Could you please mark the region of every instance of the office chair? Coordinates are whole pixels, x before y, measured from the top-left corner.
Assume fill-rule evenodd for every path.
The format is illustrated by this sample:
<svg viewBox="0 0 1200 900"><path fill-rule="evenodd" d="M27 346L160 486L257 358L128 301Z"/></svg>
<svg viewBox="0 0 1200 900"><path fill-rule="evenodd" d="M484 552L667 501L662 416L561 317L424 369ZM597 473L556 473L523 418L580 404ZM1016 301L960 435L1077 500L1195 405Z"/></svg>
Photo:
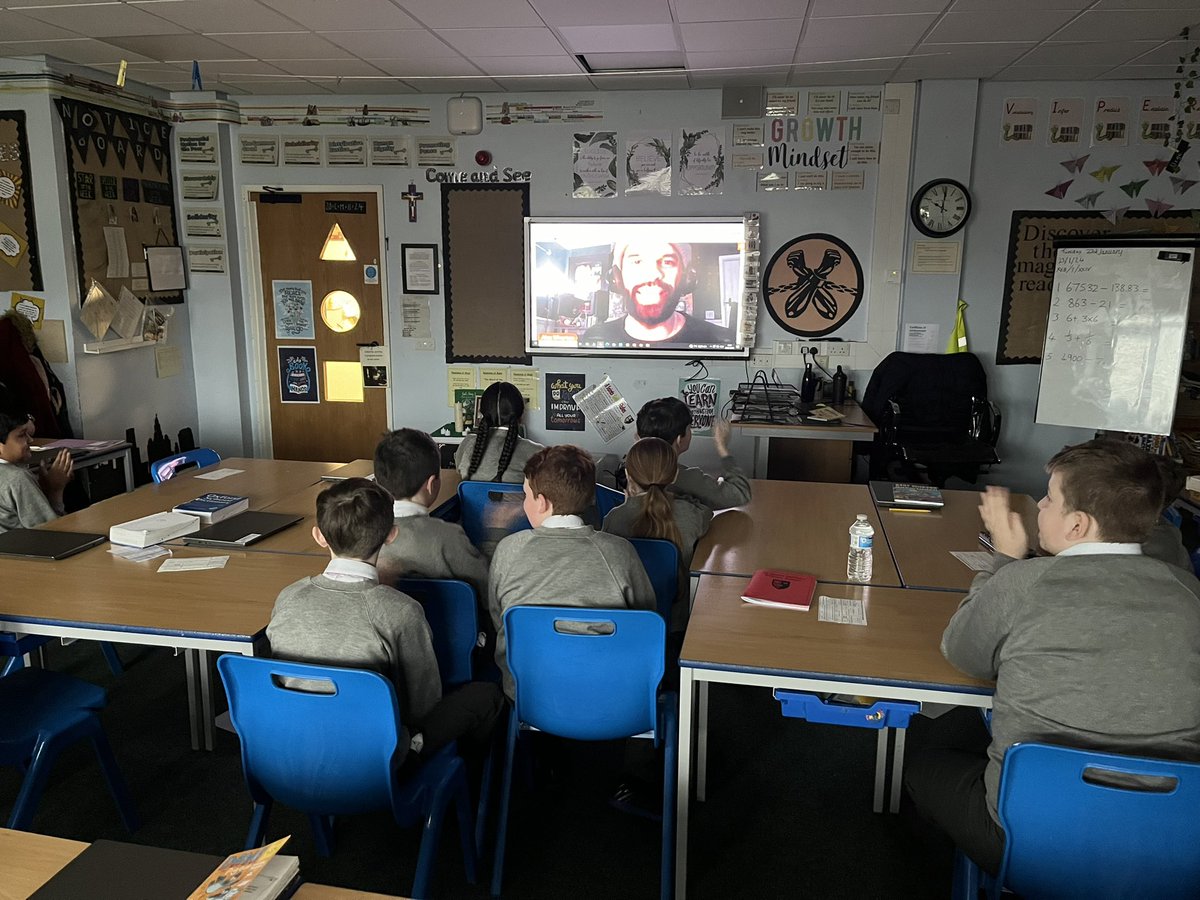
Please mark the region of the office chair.
<svg viewBox="0 0 1200 900"><path fill-rule="evenodd" d="M400 781L395 763L402 734L399 710L392 683L376 672L226 654L218 659L218 668L228 696L232 723L240 739L244 773L254 806L245 848L260 846L265 840L268 819L275 800L308 814L319 854L327 856L332 852L332 817L390 809L398 824L408 827L424 822L412 897L427 898L445 811L453 803L457 817L467 880L473 884L476 877L474 826L464 765L453 743L422 763L412 776ZM284 686L288 677L326 684L332 693Z"/></svg>
<svg viewBox="0 0 1200 900"><path fill-rule="evenodd" d="M995 450L1002 418L996 406L987 400L987 378L979 359L970 353L944 354L922 354L895 352L888 355L873 372L862 400L862 407L879 429L871 448L871 479L927 482L943 487L952 475L974 484L983 468L1000 462Z"/></svg>
<svg viewBox="0 0 1200 900"><path fill-rule="evenodd" d="M188 451L163 458L151 464L150 469L154 483L160 483L168 480L174 476L178 471L189 468L201 468L218 463L222 458L214 451L207 448L197 448Z"/></svg>
<svg viewBox="0 0 1200 900"><path fill-rule="evenodd" d="M955 900L975 900L982 881L991 900L998 900L1004 887L1032 900L1052 897L1061 900L1091 900L1102 897L1152 897L1159 900L1196 897L1200 884L1200 763L1142 758L1033 743L1012 745L1005 755L997 807L1007 840L997 879L982 877L979 868L961 852L956 857L954 892Z"/></svg>

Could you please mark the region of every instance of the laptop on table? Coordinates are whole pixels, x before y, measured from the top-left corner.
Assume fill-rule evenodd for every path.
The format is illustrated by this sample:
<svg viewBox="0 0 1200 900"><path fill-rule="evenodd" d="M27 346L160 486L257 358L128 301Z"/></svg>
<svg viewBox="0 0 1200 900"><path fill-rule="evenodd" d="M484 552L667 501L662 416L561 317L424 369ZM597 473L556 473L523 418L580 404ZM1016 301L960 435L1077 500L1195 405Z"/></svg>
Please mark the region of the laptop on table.
<svg viewBox="0 0 1200 900"><path fill-rule="evenodd" d="M205 527L183 537L181 541L190 546L223 547L235 548L249 546L302 520L303 516L292 514L273 513L258 511L247 511L218 523Z"/></svg>

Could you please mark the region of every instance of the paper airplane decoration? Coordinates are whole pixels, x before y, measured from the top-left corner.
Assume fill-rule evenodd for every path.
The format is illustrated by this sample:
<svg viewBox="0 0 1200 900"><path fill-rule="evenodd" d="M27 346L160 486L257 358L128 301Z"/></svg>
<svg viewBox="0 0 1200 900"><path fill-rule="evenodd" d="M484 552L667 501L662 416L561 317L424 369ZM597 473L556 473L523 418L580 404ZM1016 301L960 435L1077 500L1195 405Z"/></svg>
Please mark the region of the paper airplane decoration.
<svg viewBox="0 0 1200 900"><path fill-rule="evenodd" d="M1158 159L1153 159L1155 160L1144 161L1144 165L1152 176L1158 176L1164 171L1168 163L1166 160Z"/></svg>
<svg viewBox="0 0 1200 900"><path fill-rule="evenodd" d="M1166 203L1158 200L1148 198L1145 202L1148 209L1154 217L1161 217L1164 213L1173 208L1173 204Z"/></svg>
<svg viewBox="0 0 1200 900"><path fill-rule="evenodd" d="M1122 166L1118 165L1112 165L1098 168L1089 174L1098 181L1104 183L1109 182L1115 172Z"/></svg>
<svg viewBox="0 0 1200 900"><path fill-rule="evenodd" d="M1122 207L1108 210L1103 213L1106 219L1110 221L1113 225L1117 225L1117 220L1125 215L1129 211L1129 207Z"/></svg>
<svg viewBox="0 0 1200 900"><path fill-rule="evenodd" d="M1177 176L1168 176L1176 195L1181 195L1185 193L1191 188L1197 184L1196 180L1187 179Z"/></svg>
<svg viewBox="0 0 1200 900"><path fill-rule="evenodd" d="M1072 180L1068 180L1057 185L1053 188L1045 192L1046 195L1059 199L1064 199L1068 189L1073 182L1073 178Z"/></svg>
<svg viewBox="0 0 1200 900"><path fill-rule="evenodd" d="M1076 202L1085 209L1094 209L1098 200L1102 195L1104 191L1098 191L1077 198Z"/></svg>
<svg viewBox="0 0 1200 900"><path fill-rule="evenodd" d="M1091 154L1085 154L1083 156L1067 160L1060 163L1067 171L1074 174L1081 172L1083 167L1089 158Z"/></svg>
<svg viewBox="0 0 1200 900"><path fill-rule="evenodd" d="M1120 186L1121 190L1125 192L1130 198L1136 198L1148 182L1148 179L1139 181L1131 181Z"/></svg>

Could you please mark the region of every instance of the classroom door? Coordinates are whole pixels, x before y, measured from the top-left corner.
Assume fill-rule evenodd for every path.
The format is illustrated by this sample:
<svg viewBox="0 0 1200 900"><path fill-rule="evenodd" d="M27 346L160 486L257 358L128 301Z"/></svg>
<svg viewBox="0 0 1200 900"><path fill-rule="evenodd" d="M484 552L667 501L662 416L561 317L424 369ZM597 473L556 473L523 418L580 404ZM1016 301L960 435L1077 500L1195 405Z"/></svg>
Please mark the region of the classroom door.
<svg viewBox="0 0 1200 900"><path fill-rule="evenodd" d="M379 437L387 430L389 404L388 369L360 366L360 347L386 344L386 312L382 290L379 197L373 193L328 192L256 193L251 194L256 216L270 401L270 433L274 458L340 462L371 457Z"/></svg>

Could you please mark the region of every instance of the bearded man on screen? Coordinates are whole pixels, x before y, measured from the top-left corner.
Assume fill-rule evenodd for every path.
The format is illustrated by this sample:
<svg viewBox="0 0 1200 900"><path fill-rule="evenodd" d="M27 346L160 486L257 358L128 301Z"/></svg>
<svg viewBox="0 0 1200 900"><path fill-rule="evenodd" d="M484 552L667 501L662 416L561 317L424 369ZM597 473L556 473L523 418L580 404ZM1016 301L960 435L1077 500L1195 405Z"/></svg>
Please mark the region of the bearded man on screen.
<svg viewBox="0 0 1200 900"><path fill-rule="evenodd" d="M625 295L626 316L594 325L582 335L581 341L697 344L732 346L735 342L732 330L693 318L678 309L680 300L692 291L696 274L691 269L692 245L653 239L615 245L610 279L612 291Z"/></svg>

